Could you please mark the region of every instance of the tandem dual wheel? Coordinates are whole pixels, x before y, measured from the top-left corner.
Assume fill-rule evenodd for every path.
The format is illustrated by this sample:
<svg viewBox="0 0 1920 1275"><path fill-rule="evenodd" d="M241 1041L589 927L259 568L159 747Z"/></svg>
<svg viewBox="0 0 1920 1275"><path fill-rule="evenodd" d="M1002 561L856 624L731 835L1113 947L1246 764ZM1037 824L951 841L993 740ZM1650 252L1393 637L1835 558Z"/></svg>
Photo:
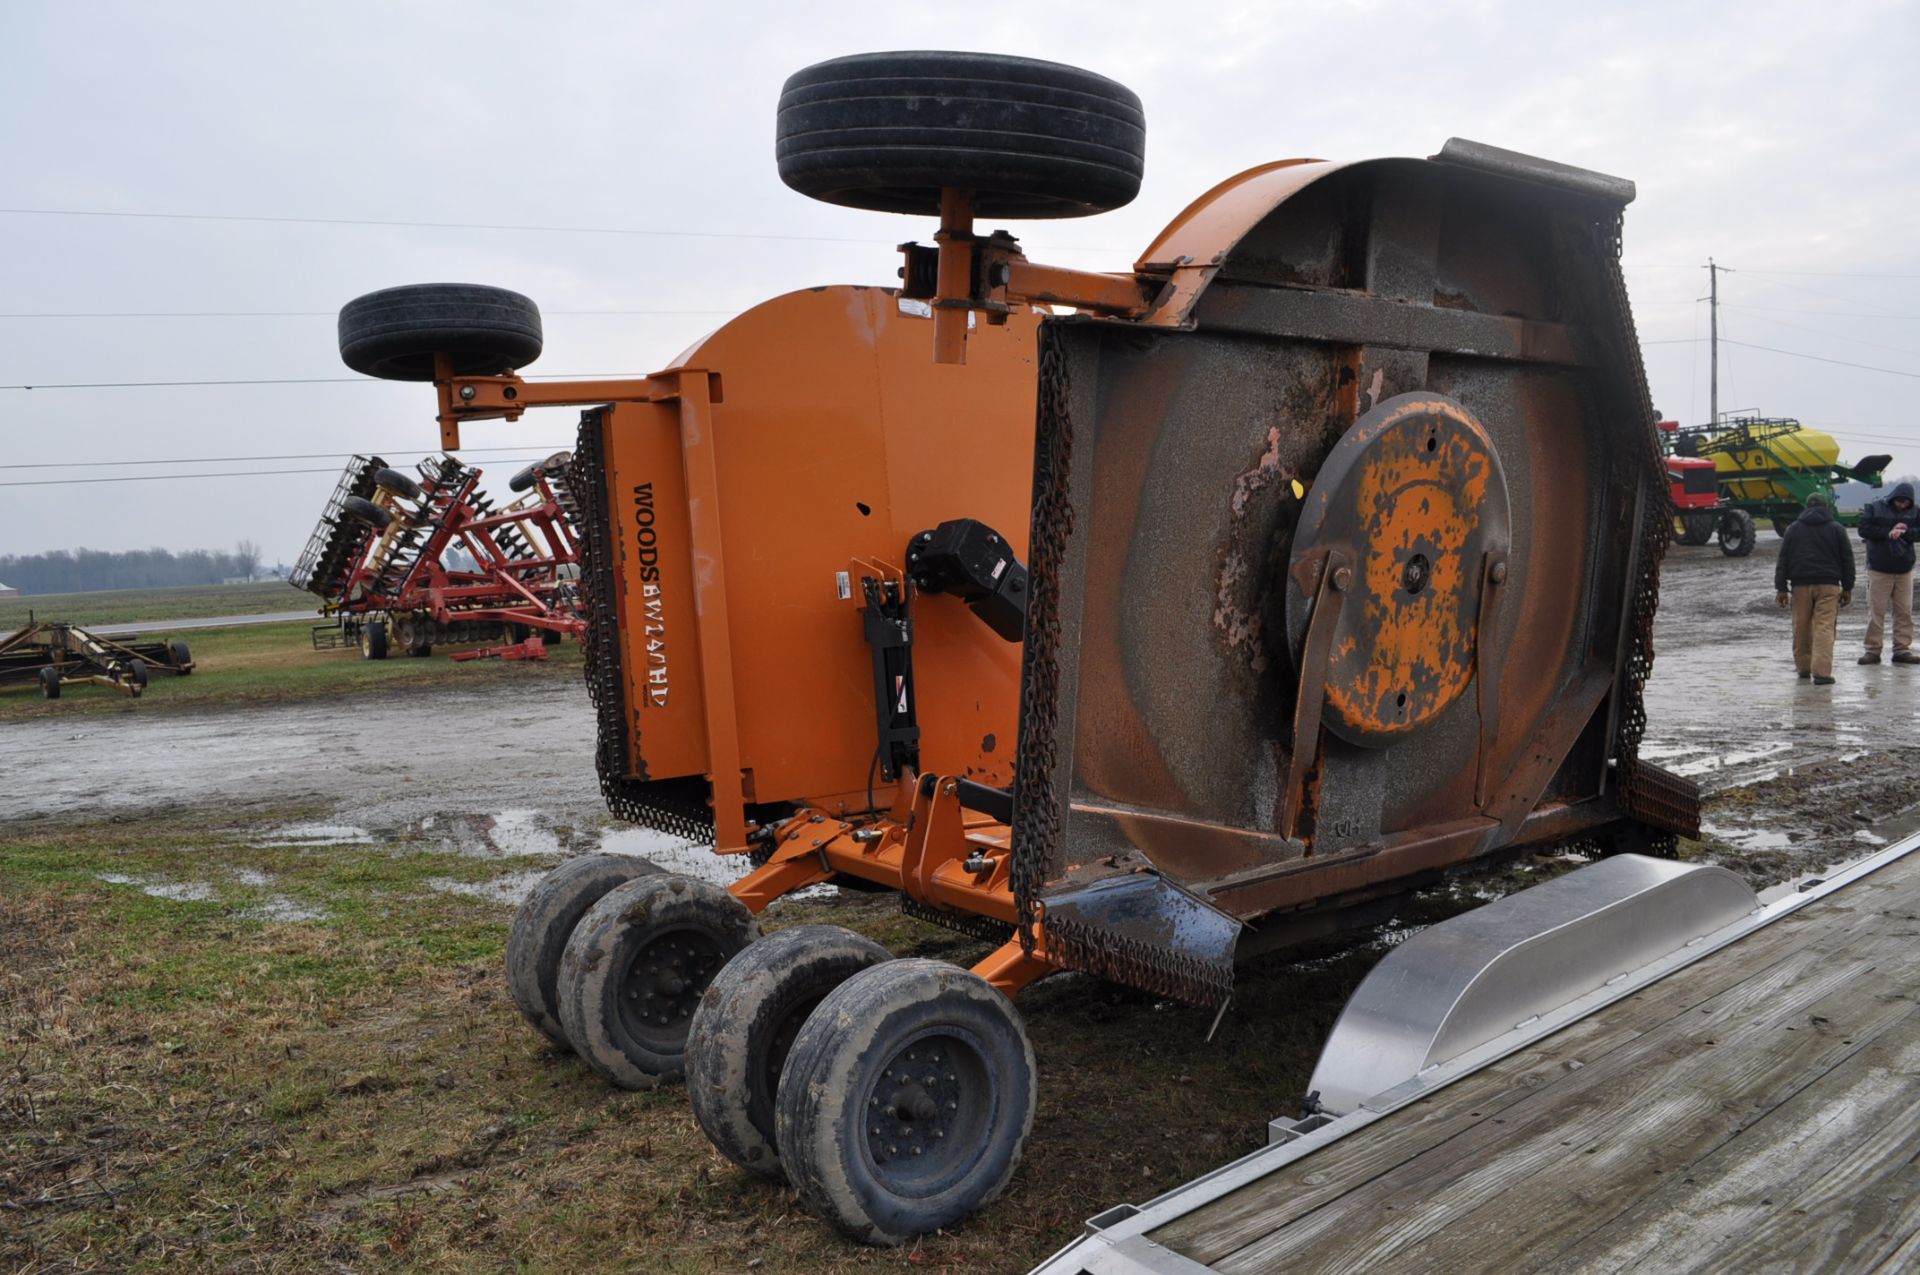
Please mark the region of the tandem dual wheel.
<svg viewBox="0 0 1920 1275"><path fill-rule="evenodd" d="M695 1118L720 1152L753 1174L790 1181L808 1207L863 1242L892 1245L952 1224L998 1196L1012 1176L1031 1128L1035 1104L1035 1063L1022 1021L1010 1001L976 975L942 961L892 960L881 945L837 926L798 926L762 938L752 914L725 890L624 856L596 855L570 861L544 878L515 915L506 959L512 999L536 1029L620 1088L648 1089L684 1076Z"/></svg>

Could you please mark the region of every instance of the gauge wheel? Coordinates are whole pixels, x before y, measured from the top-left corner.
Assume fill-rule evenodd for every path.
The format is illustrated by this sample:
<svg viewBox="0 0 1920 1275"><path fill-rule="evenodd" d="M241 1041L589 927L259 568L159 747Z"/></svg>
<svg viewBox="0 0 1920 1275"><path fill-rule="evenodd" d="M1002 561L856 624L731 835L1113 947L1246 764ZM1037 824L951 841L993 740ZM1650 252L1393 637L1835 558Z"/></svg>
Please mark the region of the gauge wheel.
<svg viewBox="0 0 1920 1275"><path fill-rule="evenodd" d="M686 1082L692 1111L714 1146L740 1167L775 1179L784 1176L776 1148L774 1109L782 1069L801 1028L821 1001L849 978L891 958L881 944L837 926L807 925L782 930L750 945L727 964L707 989L694 1016L686 1047Z"/></svg>
<svg viewBox="0 0 1920 1275"><path fill-rule="evenodd" d="M341 511L344 516L367 524L376 529L385 530L393 520L391 512L370 500L360 496L348 496L341 502Z"/></svg>
<svg viewBox="0 0 1920 1275"><path fill-rule="evenodd" d="M506 289L472 284L434 283L393 287L359 297L342 308L338 320L338 341L342 360L355 371L384 380L433 381L437 355L450 355L454 376L492 376L526 366L537 359L543 347L543 330L538 308L527 296Z"/></svg>
<svg viewBox="0 0 1920 1275"><path fill-rule="evenodd" d="M1034 1054L1012 1002L976 974L942 962L914 959L888 962L855 975L827 996L802 1027L782 1073L776 1103L776 1139L789 1180L807 1206L862 1242L895 1246L955 1222L997 1197L1012 1177L1032 1127L1036 1094Z"/></svg>
<svg viewBox="0 0 1920 1275"><path fill-rule="evenodd" d="M785 82L776 113L776 156L780 177L789 187L823 202L878 211L938 215L943 188L971 191L976 215L1009 218L1077 217L1122 207L1136 197L1143 173L1145 122L1140 100L1132 91L1105 76L1059 63L985 53L909 51L860 54L826 61L797 72Z"/></svg>
<svg viewBox="0 0 1920 1275"><path fill-rule="evenodd" d="M505 955L508 984L513 1001L527 1021L561 1049L572 1049L560 1021L556 990L559 965L571 933L590 908L615 887L661 870L644 859L618 854L594 854L571 859L543 876L516 911L509 930Z"/></svg>
<svg viewBox="0 0 1920 1275"><path fill-rule="evenodd" d="M574 929L563 952L556 978L556 996L565 1037L582 1060L612 1083L627 1089L649 1089L683 1074L685 1041L701 996L722 967L758 936L758 924L744 904L716 885L677 874L656 873L615 886L587 911Z"/></svg>

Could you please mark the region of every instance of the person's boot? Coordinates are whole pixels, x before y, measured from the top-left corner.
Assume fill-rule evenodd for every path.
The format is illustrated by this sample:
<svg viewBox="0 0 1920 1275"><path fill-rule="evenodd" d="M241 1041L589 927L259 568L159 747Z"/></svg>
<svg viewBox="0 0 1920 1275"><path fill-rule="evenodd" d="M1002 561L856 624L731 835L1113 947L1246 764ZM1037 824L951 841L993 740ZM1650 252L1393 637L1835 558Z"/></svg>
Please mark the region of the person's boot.
<svg viewBox="0 0 1920 1275"><path fill-rule="evenodd" d="M1892 663L1900 665L1909 665L1920 664L1920 656L1909 650L1902 650L1892 654Z"/></svg>
<svg viewBox="0 0 1920 1275"><path fill-rule="evenodd" d="M1812 679L1814 686L1829 686L1835 684L1836 679L1830 676L1823 676L1815 675Z"/></svg>
<svg viewBox="0 0 1920 1275"><path fill-rule="evenodd" d="M1876 652L1867 652L1860 657L1857 661L1858 665L1879 665L1882 661L1880 653ZM1898 654L1894 657L1898 661Z"/></svg>

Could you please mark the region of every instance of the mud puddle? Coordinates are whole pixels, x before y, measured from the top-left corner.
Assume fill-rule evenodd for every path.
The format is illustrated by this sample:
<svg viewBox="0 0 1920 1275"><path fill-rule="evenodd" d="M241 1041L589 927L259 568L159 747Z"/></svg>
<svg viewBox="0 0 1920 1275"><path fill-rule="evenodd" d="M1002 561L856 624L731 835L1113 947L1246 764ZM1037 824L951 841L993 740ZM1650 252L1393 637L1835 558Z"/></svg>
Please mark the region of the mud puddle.
<svg viewBox="0 0 1920 1275"><path fill-rule="evenodd" d="M485 692L437 689L310 703L255 705L222 710L38 719L0 725L0 820L137 818L144 812L196 807L243 825L251 812L311 807L311 821L272 828L260 844L322 849L330 845L381 844L501 859L493 897L512 896L534 864L594 851L628 853L720 883L736 879L748 865L612 819L604 809L594 772L595 720L582 686L571 680L492 685ZM1793 673L1788 615L1773 606L1772 572L1778 541L1769 531L1746 559L1727 559L1712 547L1675 547L1663 571L1643 755L1699 782L1707 795L1705 853L1763 884L1861 853L1863 832L1882 837L1920 811L1920 667L1857 666L1866 616L1864 599L1842 612L1833 686L1816 687Z"/></svg>
<svg viewBox="0 0 1920 1275"><path fill-rule="evenodd" d="M1705 794L1704 854L1762 886L1821 871L1920 828L1920 667L1859 665L1866 621L1864 557L1855 543L1860 579L1855 604L1842 610L1834 654L1834 685L1821 687L1797 678L1792 659L1790 617L1774 605L1773 572L1779 539L1764 531L1751 557L1730 560L1713 547L1674 547L1665 561L1655 628L1656 659L1646 698L1649 721L1643 755L1700 783Z"/></svg>

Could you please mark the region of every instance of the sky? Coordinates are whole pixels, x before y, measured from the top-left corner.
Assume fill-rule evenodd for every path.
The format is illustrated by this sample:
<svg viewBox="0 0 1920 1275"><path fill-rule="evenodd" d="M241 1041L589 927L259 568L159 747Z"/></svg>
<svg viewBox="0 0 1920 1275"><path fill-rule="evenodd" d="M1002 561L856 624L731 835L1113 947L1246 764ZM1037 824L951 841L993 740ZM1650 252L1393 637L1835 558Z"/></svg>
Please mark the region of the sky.
<svg viewBox="0 0 1920 1275"><path fill-rule="evenodd" d="M1895 473L1920 468L1920 425L1911 409L1920 363L1920 0L1721 4L1528 2L1082 3L991 5L574 2L36 3L0 0L0 236L0 556L69 548L224 548L251 538L273 562L295 557L349 453L411 461L438 444L430 389L357 379L338 362L333 315L352 296L399 283L458 279L526 292L543 308L547 351L528 374L645 374L757 301L819 283L891 283L899 241L930 236L931 223L816 204L780 184L772 157L775 103L785 76L823 58L879 49L961 47L1071 62L1118 79L1142 96L1149 125L1145 182L1132 206L1094 218L1013 225L1037 261L1122 270L1182 206L1227 175L1276 158L1429 155L1457 135L1633 179L1640 191L1625 220L1628 279L1656 406L1689 424L1708 418L1706 260L1721 263L1721 407L1794 417L1839 436L1846 457L1892 452ZM574 411L466 426L467 457L497 479L571 441ZM314 384L58 387L75 383L261 380ZM481 223L501 230L338 222Z"/></svg>

